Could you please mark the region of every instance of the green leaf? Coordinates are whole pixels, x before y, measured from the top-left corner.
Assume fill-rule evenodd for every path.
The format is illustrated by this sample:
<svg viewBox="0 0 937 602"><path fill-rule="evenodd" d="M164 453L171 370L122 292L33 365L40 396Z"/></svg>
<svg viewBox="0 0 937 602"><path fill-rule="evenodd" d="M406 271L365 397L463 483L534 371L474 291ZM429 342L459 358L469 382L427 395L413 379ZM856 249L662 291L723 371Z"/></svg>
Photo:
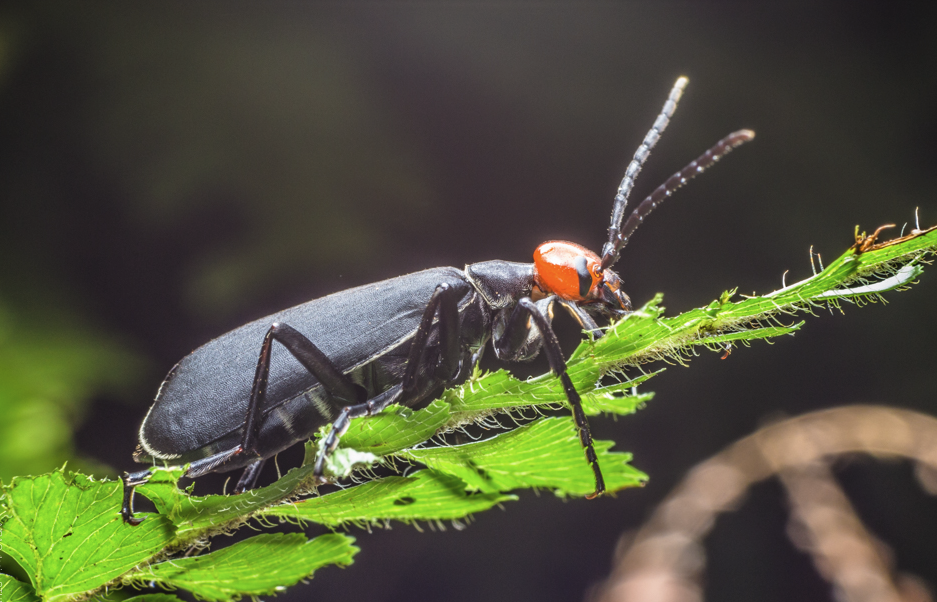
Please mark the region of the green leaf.
<svg viewBox="0 0 937 602"><path fill-rule="evenodd" d="M533 406L568 405L568 401L559 381L554 375L549 373L524 381L516 379L507 371L502 369L470 381L445 393L452 406L452 416L447 426L456 426L473 422L476 418L486 416L498 411L506 411L520 407ZM596 388L596 383L602 372L597 369L579 370L573 379L575 385L583 400L583 406L587 414L594 415L603 412L622 414L632 413L635 408L649 398L624 401L622 394L661 372L662 370L637 376L604 388ZM612 405L607 401L612 394L622 402Z"/></svg>
<svg viewBox="0 0 937 602"><path fill-rule="evenodd" d="M36 594L34 589L31 585L19 581L8 575L0 573L0 599L4 602L39 602L39 598Z"/></svg>
<svg viewBox="0 0 937 602"><path fill-rule="evenodd" d="M332 564L348 566L358 551L353 538L338 534L327 534L308 541L303 534L261 534L240 542L229 547L200 556L175 559L151 565L132 577L137 582L154 582L167 586L185 588L200 598L213 601L224 601L249 596L271 595L283 591L289 586L311 576L318 568Z"/></svg>
<svg viewBox="0 0 937 602"><path fill-rule="evenodd" d="M559 494L584 495L592 493L595 487L593 472L585 458L574 423L571 418L544 418L527 425L487 440L462 445L408 450L400 453L400 457L423 463L430 468L461 478L471 489L486 492L508 491L519 488L537 487L555 489ZM614 443L609 441L596 441L594 444L609 492L640 485L648 478L645 474L630 466L631 454L608 451Z"/></svg>
<svg viewBox="0 0 937 602"><path fill-rule="evenodd" d="M654 397L654 393L650 392L642 394L624 394L632 388L629 382L597 389L582 398L583 411L589 416L594 416L602 414L629 415L634 413Z"/></svg>
<svg viewBox="0 0 937 602"><path fill-rule="evenodd" d="M804 322L802 321L789 327L771 327L757 328L736 332L731 332L726 334L707 336L705 340L705 344L716 344L739 340L752 340L772 338L789 334L793 334L803 326Z"/></svg>
<svg viewBox="0 0 937 602"><path fill-rule="evenodd" d="M349 522L361 523L393 519L403 521L455 520L482 511L502 502L515 500L517 496L494 493L470 494L466 492L466 483L459 478L430 470L421 470L408 477L387 477L323 496L273 507L264 511L264 516L276 516L293 518L333 526Z"/></svg>
<svg viewBox="0 0 937 602"><path fill-rule="evenodd" d="M181 599L174 595L162 593L150 593L136 596L124 600L121 602L183 602Z"/></svg>
<svg viewBox="0 0 937 602"><path fill-rule="evenodd" d="M148 482L138 487L137 491L152 501L160 514L140 514L146 519L143 524L147 523L151 517L164 517L174 525L176 537L172 546L180 545L197 538L208 532L226 529L246 520L256 512L304 489L313 472L313 462L306 462L303 466L292 469L285 475L270 485L235 495L196 496L178 489L177 482L184 472L183 468L155 468L153 475ZM307 457L314 457L314 445L306 443Z"/></svg>
<svg viewBox="0 0 937 602"><path fill-rule="evenodd" d="M449 404L442 400L436 400L427 407L416 411L406 407L393 406L379 415L353 421L341 440L341 446L375 454L380 456L411 447L428 439L447 423L450 416Z"/></svg>
<svg viewBox="0 0 937 602"><path fill-rule="evenodd" d="M2 526L4 550L27 572L37 593L46 601L65 600L108 583L147 559L172 541L172 526L164 517L156 517L137 528L124 524L119 513L122 497L121 483L117 482L97 482L83 475L67 475L61 470L49 474L33 477L16 477L4 490L9 515Z"/></svg>

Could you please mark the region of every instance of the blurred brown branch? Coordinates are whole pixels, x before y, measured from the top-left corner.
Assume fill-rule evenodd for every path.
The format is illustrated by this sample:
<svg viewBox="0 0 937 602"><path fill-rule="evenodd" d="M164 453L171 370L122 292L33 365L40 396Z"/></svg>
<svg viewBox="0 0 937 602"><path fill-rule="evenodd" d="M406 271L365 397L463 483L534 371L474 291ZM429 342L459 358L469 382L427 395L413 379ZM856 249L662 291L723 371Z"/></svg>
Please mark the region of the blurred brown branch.
<svg viewBox="0 0 937 602"><path fill-rule="evenodd" d="M852 406L815 412L766 426L693 468L633 538L623 537L611 576L594 593L593 599L605 602L619 602L627 600L681 602L702 601L703 591L699 578L705 568L705 552L701 542L713 527L717 514L736 508L751 485L776 474L787 491L792 511L789 533L796 546L810 554L822 576L832 583L838 599L851 602L896 601L929 602L932 598L920 580L906 575L895 578L885 547L869 533L829 471L828 462L841 454L862 453L885 457L903 457L917 462L917 473L923 487L932 493L937 461L937 419L916 412L876 406Z"/></svg>

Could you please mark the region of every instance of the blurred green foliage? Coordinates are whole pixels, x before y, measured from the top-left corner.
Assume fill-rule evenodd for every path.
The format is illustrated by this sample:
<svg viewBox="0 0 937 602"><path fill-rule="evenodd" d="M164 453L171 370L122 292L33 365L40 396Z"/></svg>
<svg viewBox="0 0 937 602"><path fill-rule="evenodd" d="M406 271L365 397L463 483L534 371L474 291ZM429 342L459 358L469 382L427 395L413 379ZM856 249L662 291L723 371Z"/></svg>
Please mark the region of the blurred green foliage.
<svg viewBox="0 0 937 602"><path fill-rule="evenodd" d="M95 394L120 391L132 383L141 372L142 360L126 346L82 323L78 316L14 309L10 303L0 299L0 438L0 480L7 482L15 475L45 473L61 465L73 455L73 431L81 422L85 408ZM87 460L79 460L71 464L105 473L107 468Z"/></svg>

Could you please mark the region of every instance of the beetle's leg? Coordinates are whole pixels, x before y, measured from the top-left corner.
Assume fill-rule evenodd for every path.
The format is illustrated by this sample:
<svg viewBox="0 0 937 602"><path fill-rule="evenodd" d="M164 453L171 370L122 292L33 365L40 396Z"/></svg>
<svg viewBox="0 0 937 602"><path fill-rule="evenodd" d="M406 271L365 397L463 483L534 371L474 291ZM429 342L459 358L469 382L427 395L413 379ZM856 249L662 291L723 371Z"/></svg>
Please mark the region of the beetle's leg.
<svg viewBox="0 0 937 602"><path fill-rule="evenodd" d="M148 469L143 471L132 473L124 472L121 478L123 485L123 501L121 510L121 514L124 522L134 526L139 525L144 519L134 517L133 504L135 487L148 481L152 476L152 471Z"/></svg>
<svg viewBox="0 0 937 602"><path fill-rule="evenodd" d="M247 466L241 476L235 488L234 493L239 494L251 489L255 487L260 474L267 459L261 459Z"/></svg>
<svg viewBox="0 0 937 602"><path fill-rule="evenodd" d="M333 398L333 402L336 408L349 404L362 403L366 398L366 392L364 388L356 384L345 374L311 341L304 335L287 324L283 323L274 323L270 329L270 336L285 347L303 366L306 370L313 374Z"/></svg>
<svg viewBox="0 0 937 602"><path fill-rule="evenodd" d="M243 453L255 453L261 425L260 412L267 388L271 353L273 340L279 342L320 382L336 403L360 403L366 396L364 389L357 385L305 336L287 324L273 323L267 332L261 346L244 424L244 434L238 446L191 463L185 476L197 477L210 472L234 456ZM146 481L150 475L149 470L128 475L124 479L124 503L121 511L125 521L135 525L140 521L134 518L132 509L133 487ZM248 466L234 490L239 493L253 487L257 480L265 459L260 459Z"/></svg>
<svg viewBox="0 0 937 602"><path fill-rule="evenodd" d="M529 298L521 298L513 311L503 332L493 343L499 351L499 355L509 353L519 348L526 340L531 327L531 319L543 337L543 345L552 371L560 378L578 430L580 441L595 478L595 492L587 497L591 499L604 493L605 486L595 450L587 418L582 408L580 397L567 373L565 360L557 338L548 319Z"/></svg>
<svg viewBox="0 0 937 602"><path fill-rule="evenodd" d="M288 325L281 323L273 323L263 339L244 423L244 433L239 446L193 463L186 476L196 477L210 472L233 456L242 453L254 453L261 426L260 412L267 388L272 344L274 340L282 344L323 386L336 401L347 403L362 402L365 396L364 389L354 383L332 363L330 359L306 337Z"/></svg>
<svg viewBox="0 0 937 602"><path fill-rule="evenodd" d="M320 350L306 337L287 324L273 323L266 334L261 347L244 425L244 435L238 453L250 453L255 451L256 442L261 428L260 409L266 392L272 346L274 340L282 344L323 386L338 401L346 403L363 402L365 397L364 389L354 383Z"/></svg>
<svg viewBox="0 0 937 602"><path fill-rule="evenodd" d="M460 369L460 328L456 292L447 283L441 283L436 288L423 314L420 324L412 341L402 382L367 402L343 408L338 418L333 422L332 427L323 444L323 449L316 461L314 476L321 483L326 460L336 449L341 437L346 431L352 419L377 414L388 406L414 394L430 384L450 381L458 376ZM437 312L439 316L438 337L438 358L426 357L430 333ZM427 366L428 361L435 361L435 366Z"/></svg>
<svg viewBox="0 0 937 602"><path fill-rule="evenodd" d="M471 363L470 370L473 375L482 358L487 347L487 344L490 337L490 332L489 335L484 338L478 348L473 354L471 358Z"/></svg>
<svg viewBox="0 0 937 602"><path fill-rule="evenodd" d="M561 299L557 299L557 302L568 311L584 331L593 332L596 339L600 338L603 333L594 319L575 303Z"/></svg>
<svg viewBox="0 0 937 602"><path fill-rule="evenodd" d="M310 340L287 324L273 323L267 332L262 343L244 423L244 432L241 442L238 446L191 463L185 475L193 478L209 473L234 456L243 453L255 453L257 440L262 426L260 412L267 388L271 353L273 340L279 342L312 374L316 377L335 402L353 403L364 401L365 391L337 368L326 355L313 344ZM243 477L239 482L239 486L247 482Z"/></svg>
<svg viewBox="0 0 937 602"><path fill-rule="evenodd" d="M364 403L345 407L334 421L330 430L323 443L323 447L316 461L313 473L317 484L326 482L323 477L326 459L335 451L341 438L347 430L352 419L377 414L390 405L397 402L402 396L403 392L401 385L396 385L375 398Z"/></svg>
<svg viewBox="0 0 937 602"><path fill-rule="evenodd" d="M456 292L446 282L437 286L424 312L419 326L412 340L402 384L403 391L409 393L417 388L419 374L425 360L424 356L435 316L439 313L438 343L440 351L434 375L448 382L458 375L460 365L459 340L460 330Z"/></svg>

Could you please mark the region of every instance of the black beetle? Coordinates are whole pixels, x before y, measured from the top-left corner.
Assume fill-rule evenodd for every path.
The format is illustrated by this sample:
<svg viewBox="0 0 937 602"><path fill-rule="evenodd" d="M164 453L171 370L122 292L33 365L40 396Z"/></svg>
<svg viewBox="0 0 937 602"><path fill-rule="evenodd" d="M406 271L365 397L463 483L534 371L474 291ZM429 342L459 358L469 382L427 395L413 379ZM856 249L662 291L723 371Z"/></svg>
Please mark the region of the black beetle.
<svg viewBox="0 0 937 602"><path fill-rule="evenodd" d="M625 205L637 174L671 118L688 80L680 78L628 167L615 198L608 238L601 257L574 243L550 241L536 248L533 265L496 260L467 265L464 270L449 267L435 268L335 293L248 323L209 342L183 358L167 375L140 429L135 460L188 464L187 477L246 467L236 487L236 493L253 487L266 459L299 442L309 440L322 425L333 423L313 471L322 483L326 457L333 452L352 418L376 414L392 403L419 408L436 398L444 388L465 381L490 340L498 359L518 362L533 358L545 347L551 370L562 381L588 461L595 475L595 497L606 490L581 400L567 374L564 356L551 326L553 303L560 303L584 329L601 334L596 318L609 319L629 314L632 305L611 268L634 230L663 199L734 148L755 136L749 129L730 134L655 190L634 211L621 228ZM133 515L133 489L151 476L150 470L124 475L123 520L135 525L141 521Z"/></svg>

